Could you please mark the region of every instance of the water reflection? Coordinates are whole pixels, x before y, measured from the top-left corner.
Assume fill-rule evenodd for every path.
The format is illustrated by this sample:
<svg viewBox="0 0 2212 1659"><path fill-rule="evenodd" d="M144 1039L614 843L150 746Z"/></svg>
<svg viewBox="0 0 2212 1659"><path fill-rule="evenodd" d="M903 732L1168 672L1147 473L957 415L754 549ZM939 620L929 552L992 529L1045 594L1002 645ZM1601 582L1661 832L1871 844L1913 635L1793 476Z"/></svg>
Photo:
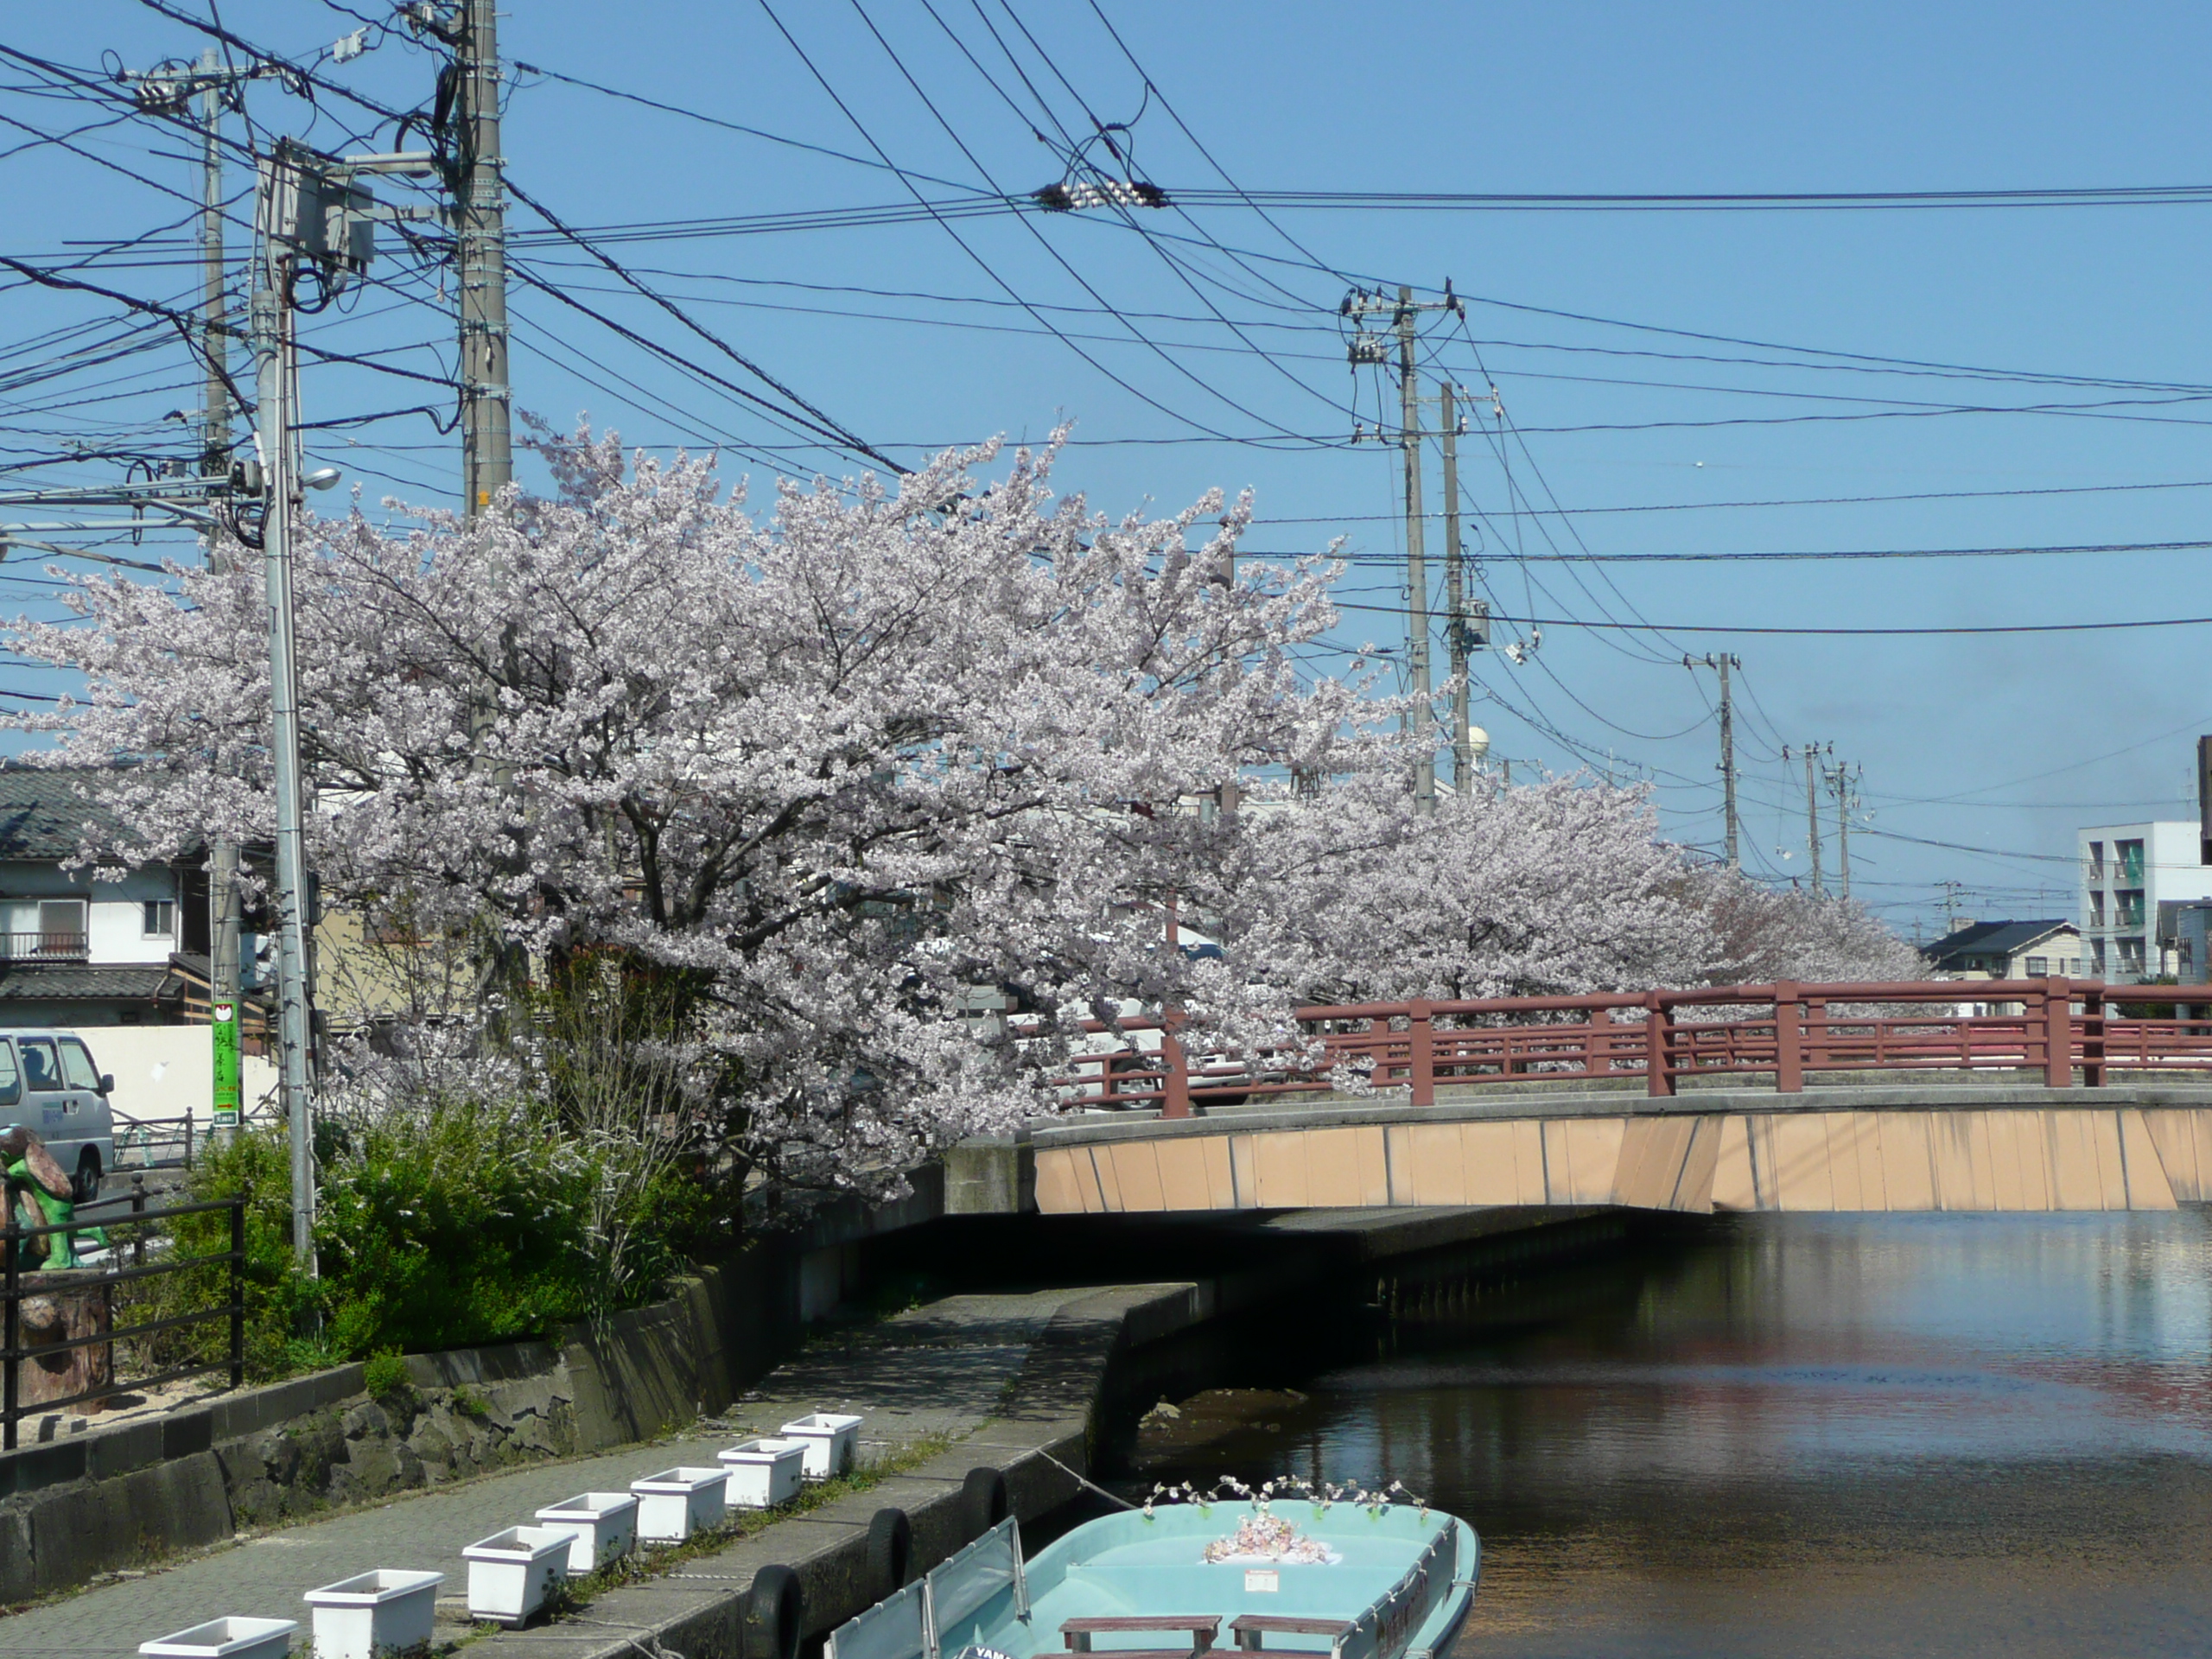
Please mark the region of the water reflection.
<svg viewBox="0 0 2212 1659"><path fill-rule="evenodd" d="M1489 1547L1486 1580L1461 1655L2117 1654L2212 1651L2212 1230L2202 1211L2165 1216L1744 1217L1675 1251L1596 1272L1547 1306L1491 1298L1459 1325L1395 1334L1384 1357L1337 1367L1304 1382L1313 1402L1277 1433L1231 1436L1195 1465L1395 1478L1474 1521Z"/></svg>

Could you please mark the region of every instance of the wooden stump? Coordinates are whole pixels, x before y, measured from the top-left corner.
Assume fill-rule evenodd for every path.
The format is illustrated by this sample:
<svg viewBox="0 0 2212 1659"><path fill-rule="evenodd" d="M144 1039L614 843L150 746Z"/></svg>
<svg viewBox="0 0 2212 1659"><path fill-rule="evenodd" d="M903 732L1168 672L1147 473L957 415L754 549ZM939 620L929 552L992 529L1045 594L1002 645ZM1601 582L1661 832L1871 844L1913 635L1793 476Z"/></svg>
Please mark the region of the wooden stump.
<svg viewBox="0 0 2212 1659"><path fill-rule="evenodd" d="M19 1402L24 1408L109 1384L112 1380L111 1344L96 1343L38 1354L39 1348L82 1338L105 1334L111 1330L111 1285L82 1285L82 1280L99 1276L90 1270L26 1274L22 1281L24 1294L18 1313L22 1345L31 1354L22 1363L19 1377ZM69 1408L75 1415L99 1414L108 1402L96 1398Z"/></svg>

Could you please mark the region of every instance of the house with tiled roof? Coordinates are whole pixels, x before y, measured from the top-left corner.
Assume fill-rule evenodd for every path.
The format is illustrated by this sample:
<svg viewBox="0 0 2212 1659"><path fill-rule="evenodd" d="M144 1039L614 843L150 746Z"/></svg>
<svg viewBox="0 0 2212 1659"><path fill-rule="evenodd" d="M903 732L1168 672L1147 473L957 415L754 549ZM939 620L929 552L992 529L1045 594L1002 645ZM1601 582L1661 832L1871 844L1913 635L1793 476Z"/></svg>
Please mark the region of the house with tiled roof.
<svg viewBox="0 0 2212 1659"><path fill-rule="evenodd" d="M2081 931L2069 920L1963 921L1940 939L1920 947L1935 977L2018 980L2051 976L2082 977L2085 969Z"/></svg>
<svg viewBox="0 0 2212 1659"><path fill-rule="evenodd" d="M113 821L99 798L100 768L47 768L11 761L0 763L0 1027L182 1024L207 1019L209 922L205 873L198 856L134 868L70 868L91 828L107 830Z"/></svg>

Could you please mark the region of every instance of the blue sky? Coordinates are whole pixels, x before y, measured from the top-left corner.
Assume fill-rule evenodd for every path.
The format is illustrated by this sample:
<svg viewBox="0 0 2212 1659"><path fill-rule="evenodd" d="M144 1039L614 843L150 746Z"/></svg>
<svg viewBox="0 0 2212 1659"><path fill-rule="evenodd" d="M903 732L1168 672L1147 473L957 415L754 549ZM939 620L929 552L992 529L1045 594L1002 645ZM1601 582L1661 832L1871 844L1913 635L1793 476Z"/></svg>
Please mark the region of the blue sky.
<svg viewBox="0 0 2212 1659"><path fill-rule="evenodd" d="M758 366L896 457L997 431L1027 439L1077 420L1058 480L1107 511L1179 505L1211 485L1258 491L1257 551L1349 550L1341 644L1402 643L1395 455L1344 440L1395 391L1347 366L1336 308L1351 279L1455 289L1467 311L1424 337L1427 364L1505 409L1463 443L1464 488L1483 588L1501 617L1549 619L1529 662L1485 656L1476 716L1518 768L1591 766L1653 779L1670 834L1719 844L1712 680L1680 666L1685 650L1742 658L1745 849L1752 868L1787 879L1805 872L1802 772L1779 749L1819 740L1865 772L1852 847L1857 891L1904 929L1940 924L1942 881L1964 883L1967 914L2066 914L2076 824L2194 814L2190 739L2212 727L2202 629L1882 637L1759 633L1758 628L2012 626L2212 615L2201 549L1900 560L1633 563L1649 555L2084 546L2212 540L2212 353L2202 318L2208 205L1783 213L1326 211L1210 205L1132 215L926 217L912 207L1052 183L1094 123L1127 122L1137 172L1169 192L1821 193L2186 185L2209 181L2200 85L2212 13L2183 7L1104 3L1127 56L1085 0L776 0L730 5L519 3L501 19L505 58L797 142L778 143L514 68L504 144L514 181ZM563 426L582 414L641 444L725 447L732 475L853 464L794 444L737 401L519 282L514 289L516 404ZM49 266L178 219L197 181L179 133L137 120L0 159L5 253ZM117 461L47 461L64 437L146 454L177 452L191 367L175 342L0 395L8 481L95 482ZM454 359L437 270L394 253L351 309L315 320L310 341L442 378ZM10 16L0 41L73 69L195 55L205 37L139 3L87 0ZM760 383L517 205L518 266L716 376ZM451 493L458 447L420 415L327 430L316 443L372 497ZM243 39L303 60L359 25L346 6L228 0L221 19ZM257 138L289 131L334 150L391 136L338 95L308 105L264 81L246 95ZM345 418L450 397L434 385L311 363L302 378L308 418ZM116 317L105 301L8 288L0 371L51 360L46 330ZM324 76L391 109L428 103L435 61L398 35ZM0 149L101 117L94 104L39 96L21 64L0 67ZM150 299L181 298L193 274L175 236L89 263L80 275ZM874 207L906 222L734 231L728 219ZM0 593L37 608L52 590L18 577Z"/></svg>

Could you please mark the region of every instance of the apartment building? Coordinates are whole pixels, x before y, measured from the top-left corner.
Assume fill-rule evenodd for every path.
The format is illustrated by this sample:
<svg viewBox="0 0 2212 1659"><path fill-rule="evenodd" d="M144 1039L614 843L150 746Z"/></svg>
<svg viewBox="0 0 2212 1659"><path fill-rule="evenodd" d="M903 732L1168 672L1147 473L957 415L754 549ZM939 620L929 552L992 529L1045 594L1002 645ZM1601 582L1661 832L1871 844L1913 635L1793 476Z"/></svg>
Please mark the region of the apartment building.
<svg viewBox="0 0 2212 1659"><path fill-rule="evenodd" d="M2160 905L2212 898L2212 867L2201 862L2200 826L2193 820L2087 828L2078 831L2081 929L2088 976L2122 984L2177 971L2177 952L2159 938Z"/></svg>

